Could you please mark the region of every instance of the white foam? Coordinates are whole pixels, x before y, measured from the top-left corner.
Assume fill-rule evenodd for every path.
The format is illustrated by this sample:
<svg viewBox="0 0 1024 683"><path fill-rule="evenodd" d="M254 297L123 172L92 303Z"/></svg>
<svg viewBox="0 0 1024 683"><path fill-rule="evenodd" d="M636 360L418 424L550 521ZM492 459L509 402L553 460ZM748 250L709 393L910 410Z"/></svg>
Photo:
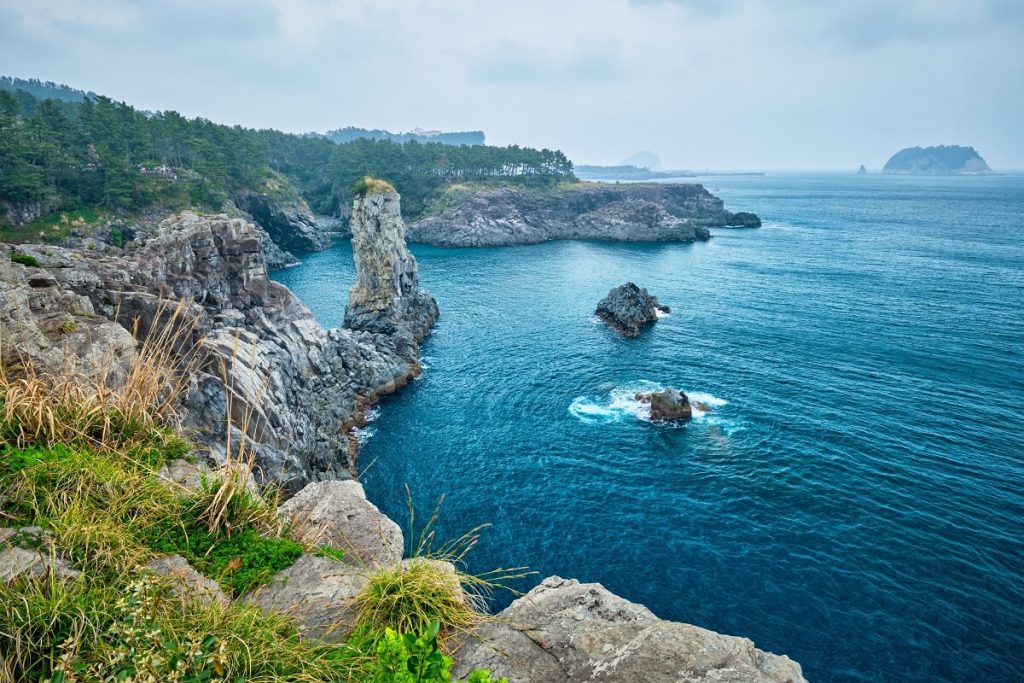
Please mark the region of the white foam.
<svg viewBox="0 0 1024 683"><path fill-rule="evenodd" d="M366 424L364 426L353 428L352 433L361 445L365 443L376 434L376 428L370 424L380 416L380 411L379 407L375 406L369 409L365 415Z"/></svg>
<svg viewBox="0 0 1024 683"><path fill-rule="evenodd" d="M666 388L659 383L647 380L640 380L617 386L603 383L598 389L604 393L600 395L580 396L574 399L569 406L569 412L578 419L589 424L603 424L618 423L630 418L650 423L650 404L636 399L636 394L660 391ZM728 405L728 401L706 392L694 391L684 391L690 400L692 407L694 421L722 428L727 434L742 428L737 423L716 414L717 409ZM698 402L710 410L704 410L697 406Z"/></svg>
<svg viewBox="0 0 1024 683"><path fill-rule="evenodd" d="M666 312L659 309L655 309L655 314L658 319L666 318L671 316L671 312Z"/></svg>

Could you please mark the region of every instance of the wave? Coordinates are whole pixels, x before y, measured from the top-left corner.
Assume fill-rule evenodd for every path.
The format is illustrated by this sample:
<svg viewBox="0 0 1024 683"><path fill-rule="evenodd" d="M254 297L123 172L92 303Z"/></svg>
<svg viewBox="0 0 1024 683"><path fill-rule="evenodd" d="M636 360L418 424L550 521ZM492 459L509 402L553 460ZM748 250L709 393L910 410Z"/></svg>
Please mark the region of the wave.
<svg viewBox="0 0 1024 683"><path fill-rule="evenodd" d="M361 446L376 434L376 429L372 424L380 415L380 411L379 407L375 406L369 409L365 416L366 423L365 426L353 428L352 433Z"/></svg>
<svg viewBox="0 0 1024 683"><path fill-rule="evenodd" d="M569 405L568 412L585 424L612 424L636 420L651 423L650 405L636 399L636 394L664 390L664 385L648 380L640 380L617 386L604 383L599 389L602 393L576 397ZM719 413L719 409L729 405L728 401L703 391L684 391L690 400L693 410L692 422L718 428L728 434L742 429L742 425L737 421ZM667 427L681 427L684 423L663 425Z"/></svg>

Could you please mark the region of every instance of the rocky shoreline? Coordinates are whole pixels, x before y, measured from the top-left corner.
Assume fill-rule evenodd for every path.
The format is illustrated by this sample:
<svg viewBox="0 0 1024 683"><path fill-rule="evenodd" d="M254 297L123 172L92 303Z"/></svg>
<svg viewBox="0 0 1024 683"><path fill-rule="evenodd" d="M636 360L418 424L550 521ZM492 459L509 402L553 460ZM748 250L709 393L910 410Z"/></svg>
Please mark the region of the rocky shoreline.
<svg viewBox="0 0 1024 683"><path fill-rule="evenodd" d="M709 227L760 227L761 221L756 215L744 212L734 213L725 210L723 202L698 184L639 183L621 184L597 183L579 183L573 185L541 190L502 188L453 188L424 216L409 225L408 236L410 241L453 247L501 246L538 243L554 240L577 239L624 241L695 241L710 239Z"/></svg>
<svg viewBox="0 0 1024 683"><path fill-rule="evenodd" d="M5 361L30 360L42 369L93 371L122 364L137 352L130 330L137 320L143 336L167 315L161 301L189 301L184 314L190 325L177 350L200 359L183 404L193 440L209 449L214 466L224 460L224 435L244 429L256 455L258 484L278 483L291 498L279 511L299 534L315 533L346 550L345 562L307 554L254 594L237 598L296 619L305 638L330 639L352 618L352 598L366 583L366 567L432 561L402 558L405 545L400 528L366 500L360 485L352 479L355 454L350 431L376 397L397 390L419 371L419 344L439 314L436 301L419 287L416 261L406 248L397 192L387 189L356 198L351 222L357 271L344 328L324 329L290 290L268 278L264 252L265 232L247 219L225 215L201 216L186 212L141 229L135 242L124 250L101 252L49 246L0 244L0 353ZM465 641L455 655L459 674L484 666L514 682L657 681L804 683L798 663L757 649L750 641L656 618L649 610L612 594L599 585L550 577L494 618L483 620L478 637ZM60 558L9 544L0 550L0 574L5 582L24 572L61 574ZM155 559L150 570L181 578L183 591L203 599L228 600L215 582L198 574L179 556ZM202 467L180 461L166 476L195 484Z"/></svg>

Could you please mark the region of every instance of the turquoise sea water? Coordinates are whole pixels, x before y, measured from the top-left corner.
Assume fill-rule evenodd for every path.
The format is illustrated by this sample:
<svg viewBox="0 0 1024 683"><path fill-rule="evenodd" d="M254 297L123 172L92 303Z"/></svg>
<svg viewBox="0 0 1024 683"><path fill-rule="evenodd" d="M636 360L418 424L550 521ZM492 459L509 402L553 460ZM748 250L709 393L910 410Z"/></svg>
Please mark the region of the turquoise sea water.
<svg viewBox="0 0 1024 683"><path fill-rule="evenodd" d="M469 561L471 571L526 564L539 572L594 581L669 618L751 638L761 648L793 656L811 681L1019 681L1024 632L1024 176L937 178L823 175L707 178L729 209L755 211L766 221L762 230L716 231L708 243L641 245L581 242L476 250L415 246L423 283L438 299L443 316L424 347L425 375L382 404L359 457L368 496L395 520L406 520L406 482L423 514L447 493L439 530L450 538L480 523L493 523ZM326 325L339 325L354 271L348 244L306 257L303 265L274 275L297 293ZM610 288L629 279L647 287L674 311L633 341L622 339L591 318L595 304ZM638 388L672 385L708 402L714 410L684 427L651 425L631 397Z"/></svg>

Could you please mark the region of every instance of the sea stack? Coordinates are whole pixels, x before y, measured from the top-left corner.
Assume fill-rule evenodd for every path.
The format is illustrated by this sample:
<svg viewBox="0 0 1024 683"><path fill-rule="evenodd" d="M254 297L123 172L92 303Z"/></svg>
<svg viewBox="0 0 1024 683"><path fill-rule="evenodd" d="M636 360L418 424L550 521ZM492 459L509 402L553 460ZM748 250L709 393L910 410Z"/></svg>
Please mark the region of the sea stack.
<svg viewBox="0 0 1024 683"><path fill-rule="evenodd" d="M866 167L862 164L861 164L858 169L857 174L860 175L865 175L867 174Z"/></svg>
<svg viewBox="0 0 1024 683"><path fill-rule="evenodd" d="M417 343L426 335L439 313L435 299L419 287L417 262L406 246L405 227L400 210L400 196L388 182L372 178L365 178L358 183L350 221L357 282L350 289L344 324L346 328L390 335L410 335Z"/></svg>
<svg viewBox="0 0 1024 683"><path fill-rule="evenodd" d="M598 316L625 337L636 337L644 326L657 320L658 312L669 313L670 308L661 304L644 289L631 282L613 288L599 303L595 312Z"/></svg>

